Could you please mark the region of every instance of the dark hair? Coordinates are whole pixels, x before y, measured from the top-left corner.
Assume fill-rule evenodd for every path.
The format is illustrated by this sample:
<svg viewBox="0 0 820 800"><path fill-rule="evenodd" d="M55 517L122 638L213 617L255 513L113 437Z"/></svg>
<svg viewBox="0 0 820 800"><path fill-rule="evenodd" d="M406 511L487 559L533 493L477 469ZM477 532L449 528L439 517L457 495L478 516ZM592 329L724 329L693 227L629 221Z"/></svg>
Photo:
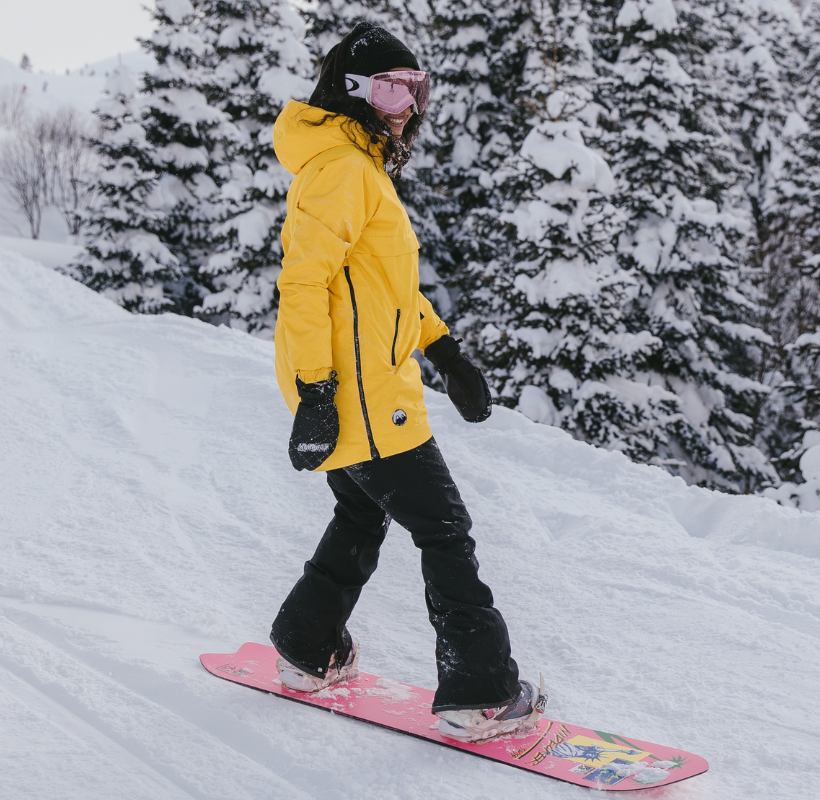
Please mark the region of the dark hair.
<svg viewBox="0 0 820 800"><path fill-rule="evenodd" d="M303 124L316 127L343 116L342 129L356 146L371 157L382 155L385 169L392 179L400 178L402 169L409 161L414 143L426 115L413 114L406 124L400 137L394 136L387 125L377 117L374 109L364 99L351 97L346 91L345 72L360 70L358 74L374 74L371 70L386 71L393 67L419 68L414 55L398 40L383 29L362 21L328 52L323 62L318 82L309 101L310 105L327 111L326 115L317 121L303 120ZM351 57L352 44L357 54Z"/></svg>

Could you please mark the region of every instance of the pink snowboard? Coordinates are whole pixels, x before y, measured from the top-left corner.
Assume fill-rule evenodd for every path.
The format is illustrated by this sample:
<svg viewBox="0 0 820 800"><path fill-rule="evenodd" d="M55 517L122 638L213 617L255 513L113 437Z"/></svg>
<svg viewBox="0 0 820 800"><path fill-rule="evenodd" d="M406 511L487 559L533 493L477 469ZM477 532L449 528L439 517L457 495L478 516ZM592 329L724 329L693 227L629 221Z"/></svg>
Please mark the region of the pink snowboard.
<svg viewBox="0 0 820 800"><path fill-rule="evenodd" d="M709 768L705 759L684 751L573 725L542 717L537 729L521 734L502 737L483 744L466 744L440 736L437 727L437 719L430 710L434 692L364 673L357 680L335 686L314 695L291 691L279 684L276 666L277 652L272 646L246 642L236 654L204 654L200 658L202 664L210 673L227 680L397 731L543 775L590 788L612 791L637 790L671 784L704 772Z"/></svg>

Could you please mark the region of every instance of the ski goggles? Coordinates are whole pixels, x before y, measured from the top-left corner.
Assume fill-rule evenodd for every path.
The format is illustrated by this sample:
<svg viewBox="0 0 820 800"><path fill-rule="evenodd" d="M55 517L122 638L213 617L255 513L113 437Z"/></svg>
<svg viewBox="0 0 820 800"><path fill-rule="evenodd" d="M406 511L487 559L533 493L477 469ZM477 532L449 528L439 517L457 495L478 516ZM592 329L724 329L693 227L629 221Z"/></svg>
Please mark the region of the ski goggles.
<svg viewBox="0 0 820 800"><path fill-rule="evenodd" d="M422 114L426 109L430 92L430 80L429 73L421 71L408 70L378 73L370 77L349 74L345 74L346 90L350 96L365 99L371 106L386 113L397 114L411 108L415 114Z"/></svg>

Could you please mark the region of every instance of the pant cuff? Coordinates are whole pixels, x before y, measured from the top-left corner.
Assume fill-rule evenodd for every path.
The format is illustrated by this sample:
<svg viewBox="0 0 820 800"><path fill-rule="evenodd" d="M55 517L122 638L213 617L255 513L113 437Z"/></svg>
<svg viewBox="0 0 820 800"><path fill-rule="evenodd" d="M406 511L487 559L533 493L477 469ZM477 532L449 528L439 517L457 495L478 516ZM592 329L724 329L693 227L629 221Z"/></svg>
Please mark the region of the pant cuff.
<svg viewBox="0 0 820 800"><path fill-rule="evenodd" d="M283 650L281 646L276 642L272 633L271 633L269 638L277 651L283 658L298 669L316 678L323 679L327 677L328 668L323 672L317 669L308 667Z"/></svg>
<svg viewBox="0 0 820 800"><path fill-rule="evenodd" d="M495 702L480 704L434 704L431 709L432 713L436 714L442 711L481 710L491 708L495 708L508 705L515 701L517 697Z"/></svg>

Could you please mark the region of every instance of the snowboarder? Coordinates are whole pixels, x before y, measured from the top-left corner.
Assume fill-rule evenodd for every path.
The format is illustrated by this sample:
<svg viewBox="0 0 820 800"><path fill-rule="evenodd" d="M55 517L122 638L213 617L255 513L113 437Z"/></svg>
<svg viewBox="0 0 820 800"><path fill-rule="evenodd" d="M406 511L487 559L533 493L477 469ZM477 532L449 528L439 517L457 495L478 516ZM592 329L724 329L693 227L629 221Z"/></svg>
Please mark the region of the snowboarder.
<svg viewBox="0 0 820 800"><path fill-rule="evenodd" d="M281 657L278 664L282 684L296 691L314 692L358 675L359 646L345 626L363 587L373 573L391 518L407 529L420 551L429 617L437 636L438 686L433 705L442 735L470 741L510 732L531 722L547 700L533 683L519 679L504 619L494 606L491 590L478 578L471 521L429 427L418 363L410 355L420 348L441 375L449 397L467 422L483 422L491 413L490 391L481 372L469 361L419 289L418 243L391 181L408 161L429 97L429 78L406 45L380 27L361 22L327 54L309 104L289 101L274 125L274 146L280 162L294 175L282 235L284 254L278 285L281 300L275 336L277 381L295 418L288 451L295 469L322 470L337 501L334 517L272 625L271 639Z"/></svg>

